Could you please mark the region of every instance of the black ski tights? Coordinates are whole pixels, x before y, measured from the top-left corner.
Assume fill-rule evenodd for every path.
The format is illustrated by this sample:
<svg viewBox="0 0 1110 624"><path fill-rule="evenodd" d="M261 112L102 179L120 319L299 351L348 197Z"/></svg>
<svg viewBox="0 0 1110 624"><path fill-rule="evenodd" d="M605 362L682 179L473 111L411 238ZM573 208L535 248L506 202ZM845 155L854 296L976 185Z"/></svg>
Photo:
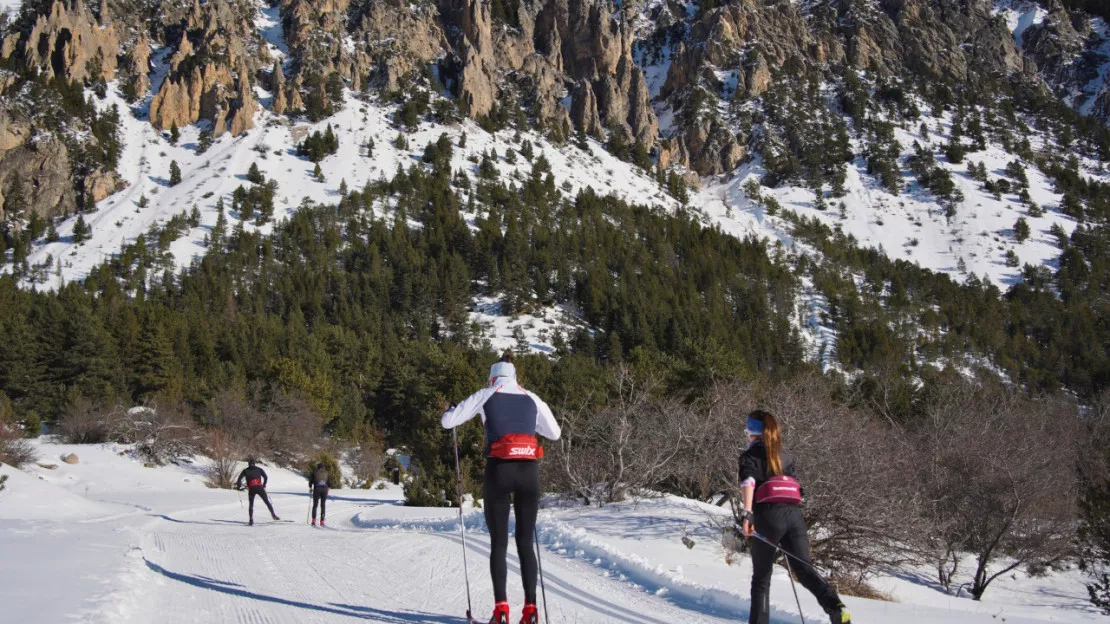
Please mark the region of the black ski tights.
<svg viewBox="0 0 1110 624"><path fill-rule="evenodd" d="M540 485L538 461L516 461L487 458L483 492L485 517L491 540L490 570L495 592L495 601L506 601L508 528L510 504L516 512L515 538L525 594L525 603L536 603L537 559L533 547L533 535L536 525L540 494Z"/></svg>
<svg viewBox="0 0 1110 624"><path fill-rule="evenodd" d="M277 517L269 500L266 491L263 487L251 487L249 490L249 518L253 520L254 504L256 496L260 497L269 510L272 517Z"/></svg>
<svg viewBox="0 0 1110 624"><path fill-rule="evenodd" d="M312 497L313 504L311 517L314 521L317 516L317 507L319 504L320 517L321 522L325 520L326 510L326 503L329 491L328 486L315 486L313 490Z"/></svg>
<svg viewBox="0 0 1110 624"><path fill-rule="evenodd" d="M806 562L810 561L808 536L801 508L793 505L772 504L763 506L755 512L755 528L760 535L778 545L785 551ZM752 599L749 624L769 624L769 593L774 561L778 553L775 548L753 537L751 541L751 551L753 563ZM827 611L835 607L841 601L835 590L810 566L791 558L790 566L799 582L816 597L820 605Z"/></svg>

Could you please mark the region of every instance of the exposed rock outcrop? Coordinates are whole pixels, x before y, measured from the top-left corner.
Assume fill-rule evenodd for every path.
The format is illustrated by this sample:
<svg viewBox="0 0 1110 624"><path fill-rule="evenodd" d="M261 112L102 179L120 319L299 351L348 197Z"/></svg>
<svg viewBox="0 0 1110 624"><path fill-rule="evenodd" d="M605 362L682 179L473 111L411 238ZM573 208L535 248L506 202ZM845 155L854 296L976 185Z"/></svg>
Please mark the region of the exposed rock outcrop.
<svg viewBox="0 0 1110 624"><path fill-rule="evenodd" d="M158 129L168 129L175 125L182 127L202 119L215 120L217 113L231 94L235 93L235 81L228 69L221 65L210 63L203 66L195 66L190 74L176 78L167 78L152 101L150 108L150 120Z"/></svg>
<svg viewBox="0 0 1110 624"><path fill-rule="evenodd" d="M1062 5L1053 2L1050 10L1041 22L1026 29L1022 37L1022 48L1027 55L1035 61L1041 73L1049 82L1061 85L1066 84L1084 84L1095 77L1096 68L1089 68L1079 61L1086 44L1086 35L1081 33L1076 29L1068 12Z"/></svg>
<svg viewBox="0 0 1110 624"><path fill-rule="evenodd" d="M246 67L241 67L238 80L238 95L230 127L231 136L239 136L254 127L253 119L259 108L258 104L251 90Z"/></svg>
<svg viewBox="0 0 1110 624"><path fill-rule="evenodd" d="M38 16L28 33L11 33L4 41L2 52L5 58L11 57L18 49L26 68L36 68L49 77L62 76L71 81L97 77L111 80L115 77L119 41L114 25L107 23L103 24L81 0L66 2L55 0L47 12Z"/></svg>
<svg viewBox="0 0 1110 624"><path fill-rule="evenodd" d="M3 192L9 192L14 180L18 178L22 184L24 195L23 199L29 212L45 217L52 217L73 212L76 208L76 196L69 151L61 140L48 134L33 136L9 149L0 151L0 206L4 204ZM0 112L0 134L7 139L6 143L11 144L15 136L19 136L19 129L13 133L11 121L3 122L4 115ZM9 217L0 209L0 220Z"/></svg>

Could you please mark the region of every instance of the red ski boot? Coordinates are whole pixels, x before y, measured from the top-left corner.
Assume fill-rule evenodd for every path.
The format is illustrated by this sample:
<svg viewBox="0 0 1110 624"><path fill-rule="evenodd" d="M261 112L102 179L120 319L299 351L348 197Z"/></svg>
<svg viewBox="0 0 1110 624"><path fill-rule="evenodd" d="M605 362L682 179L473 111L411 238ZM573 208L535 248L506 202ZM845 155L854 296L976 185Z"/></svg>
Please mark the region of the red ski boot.
<svg viewBox="0 0 1110 624"><path fill-rule="evenodd" d="M524 604L522 611L522 617L519 624L538 624L538 614L536 605L532 603Z"/></svg>
<svg viewBox="0 0 1110 624"><path fill-rule="evenodd" d="M311 520L311 524L314 528L316 525L316 520L314 519Z"/></svg>
<svg viewBox="0 0 1110 624"><path fill-rule="evenodd" d="M320 527L323 528L325 527L325 522L322 518L320 521Z"/></svg>
<svg viewBox="0 0 1110 624"><path fill-rule="evenodd" d="M508 602L499 602L495 604L494 613L490 620L489 624L509 624L510 610Z"/></svg>

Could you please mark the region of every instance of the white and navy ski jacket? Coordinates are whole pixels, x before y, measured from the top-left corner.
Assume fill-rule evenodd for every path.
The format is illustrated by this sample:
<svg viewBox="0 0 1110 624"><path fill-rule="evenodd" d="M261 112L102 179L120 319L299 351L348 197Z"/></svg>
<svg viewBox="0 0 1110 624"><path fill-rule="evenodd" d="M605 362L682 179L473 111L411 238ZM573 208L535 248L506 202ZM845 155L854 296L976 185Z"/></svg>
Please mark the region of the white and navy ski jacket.
<svg viewBox="0 0 1110 624"><path fill-rule="evenodd" d="M527 437L534 439L535 433L554 441L561 436L561 429L548 405L533 393L522 388L513 378L498 378L494 384L473 394L456 406L443 414L441 421L444 428L453 428L466 422L476 415L480 415L486 431L486 456L500 457L493 446L502 441L518 441ZM520 456L520 459L536 459L537 457Z"/></svg>

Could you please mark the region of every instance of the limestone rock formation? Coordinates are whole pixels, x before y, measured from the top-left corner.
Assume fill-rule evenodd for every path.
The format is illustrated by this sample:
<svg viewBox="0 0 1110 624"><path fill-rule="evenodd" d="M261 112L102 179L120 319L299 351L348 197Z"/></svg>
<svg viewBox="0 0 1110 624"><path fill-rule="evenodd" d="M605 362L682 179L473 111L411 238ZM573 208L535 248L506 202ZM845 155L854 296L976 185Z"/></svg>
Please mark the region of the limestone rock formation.
<svg viewBox="0 0 1110 624"><path fill-rule="evenodd" d="M49 77L62 76L71 81L99 77L109 80L115 79L119 41L114 25L110 23L103 25L81 0L66 1L54 0L47 13L39 15L28 33L12 33L6 38L2 47L3 56L8 59L19 50L26 68L37 68Z"/></svg>
<svg viewBox="0 0 1110 624"><path fill-rule="evenodd" d="M249 78L245 67L241 67L238 80L238 95L235 109L230 127L230 133L235 137L243 134L254 127L254 116L259 108L258 104L251 91Z"/></svg>
<svg viewBox="0 0 1110 624"><path fill-rule="evenodd" d="M202 119L215 120L218 111L231 94L235 93L235 81L227 67L211 63L200 66L195 66L190 74L175 78L167 78L152 101L150 108L150 120L155 127L165 130L175 125L182 127Z"/></svg>

